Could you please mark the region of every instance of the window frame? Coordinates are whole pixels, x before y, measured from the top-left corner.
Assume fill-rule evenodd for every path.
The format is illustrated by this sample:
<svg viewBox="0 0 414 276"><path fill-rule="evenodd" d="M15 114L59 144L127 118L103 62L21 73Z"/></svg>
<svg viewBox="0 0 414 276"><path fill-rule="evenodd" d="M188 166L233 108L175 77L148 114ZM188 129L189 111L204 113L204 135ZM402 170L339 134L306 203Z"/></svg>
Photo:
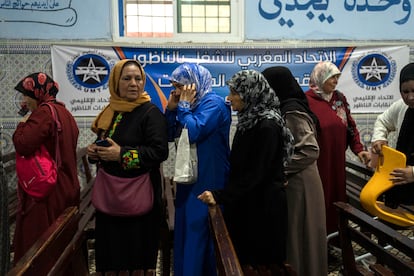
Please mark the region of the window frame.
<svg viewBox="0 0 414 276"><path fill-rule="evenodd" d="M113 19L112 36L114 42L127 43L169 43L174 42L181 43L179 42L194 43L206 43L207 40L210 43L224 43L228 42L233 43L242 42L244 26L244 1L240 0L230 0L231 6L231 12L230 33L211 33L207 32L203 33L178 33L177 10L177 1L173 1L173 14L174 20L173 37L126 37L120 35L120 27L122 23L122 30L123 28L123 20L120 16L120 8L124 6L124 0L112 0L112 13Z"/></svg>

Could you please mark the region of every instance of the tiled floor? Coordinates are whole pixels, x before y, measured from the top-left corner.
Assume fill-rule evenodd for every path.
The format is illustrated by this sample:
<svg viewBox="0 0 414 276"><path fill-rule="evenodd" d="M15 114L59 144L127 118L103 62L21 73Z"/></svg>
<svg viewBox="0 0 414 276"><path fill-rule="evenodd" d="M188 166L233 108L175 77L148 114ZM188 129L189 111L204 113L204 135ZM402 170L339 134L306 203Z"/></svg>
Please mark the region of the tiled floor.
<svg viewBox="0 0 414 276"><path fill-rule="evenodd" d="M341 252L339 248L334 248L330 247L329 253L331 257L329 259L328 276L339 276L343 275L342 272L343 267L342 266L342 261ZM376 263L376 258L370 254L356 243L353 244L354 253L356 257L357 265L363 266L369 270L369 265ZM407 261L411 261L405 255L397 250L392 248L386 249L390 251L395 255L403 259L407 259ZM414 238L413 230L397 230L402 234L412 239Z"/></svg>
<svg viewBox="0 0 414 276"><path fill-rule="evenodd" d="M95 268L94 251L95 250L89 250L89 272L92 274L96 272ZM162 265L162 259L159 257L157 264L156 271L156 275L163 276L161 271ZM173 274L171 271L170 276L173 276ZM160 253L159 256L161 255ZM172 269L171 270L172 272Z"/></svg>
<svg viewBox="0 0 414 276"><path fill-rule="evenodd" d="M330 247L329 252L331 256L329 259L328 276L342 276L341 269L342 271L342 262L341 253L339 249ZM89 255L90 273L95 273L95 267L94 252L93 247L89 251ZM365 265L368 269L369 263L375 263L375 257L371 256L368 256L363 259L357 262L361 265ZM367 253L365 250L356 244L353 244L354 251L356 256L362 256ZM157 267L156 271L157 275L161 276L162 259L160 257L158 260ZM403 234L411 238L414 238L413 230L405 230L403 231L399 231ZM404 258L404 255L394 249L390 249L394 254L398 255L402 258ZM12 227L11 231L11 235L13 234L14 230ZM173 276L173 272L169 275Z"/></svg>
<svg viewBox="0 0 414 276"><path fill-rule="evenodd" d="M331 249L330 252L331 255L335 257L331 258L331 262L329 263L328 272L328 276L339 276L341 275L342 263L340 251L337 249ZM94 251L90 249L89 253L90 273L94 273L95 271L94 258ZM162 264L162 260L160 257L158 260L156 272L157 275L163 276L161 270ZM361 248L356 245L354 247L357 253L357 254L361 255L365 253ZM372 262L372 257L365 259L366 263ZM172 268L171 271L170 276L174 276L172 271L173 269ZM172 258L172 253L171 256Z"/></svg>

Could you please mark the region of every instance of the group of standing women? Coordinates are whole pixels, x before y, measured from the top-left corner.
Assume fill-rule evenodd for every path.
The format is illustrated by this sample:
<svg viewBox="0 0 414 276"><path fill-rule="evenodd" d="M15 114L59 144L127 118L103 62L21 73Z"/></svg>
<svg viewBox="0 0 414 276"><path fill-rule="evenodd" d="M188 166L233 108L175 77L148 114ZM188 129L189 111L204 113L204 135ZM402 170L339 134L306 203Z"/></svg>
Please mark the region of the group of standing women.
<svg viewBox="0 0 414 276"><path fill-rule="evenodd" d="M196 143L198 159L198 178L195 184L177 184L175 204L176 208L174 236L174 276L217 275L213 243L209 233L208 218L208 204L222 204L225 219L239 259L245 269L263 269L277 273L288 261L300 275L327 275L327 256L326 235L337 228L332 202L345 199L345 178L344 173L345 151L349 142L353 152L366 161L369 157L362 149L355 123L350 115L345 96L334 89L340 71L331 62L324 62L317 65L311 75L311 89L304 93L287 67L270 67L262 73L254 70L240 70L228 80L229 94L226 101L212 90L212 77L209 71L201 65L185 63L175 69L169 78L173 87L164 114L152 104L148 93L144 91L146 76L143 68L136 60L120 60L111 71L109 81L110 103L96 118L91 127L98 140L107 140L110 146L101 146L93 143L88 146L88 158L97 164L98 169L114 178L131 179L148 174L152 188L153 206L143 214L131 216L112 215L97 207L95 233L96 268L99 273L144 269L149 276L155 273L162 209L160 165L168 157L168 142L177 138L183 126L188 129L190 143ZM76 145L78 130L68 112L55 98L54 82L48 77L44 80L35 75L23 81L15 88L26 96L28 103L35 103L31 115L19 124L14 137L17 152L30 155L42 142L53 152L53 141L49 132L52 120L46 109L39 105L44 101L54 102L66 134L61 136L61 145L72 150L64 153L68 170L63 170L55 193L45 203L33 202L21 196L21 205L37 213L31 219L42 217L49 219L39 231L43 231L64 207L78 204L79 192L76 171ZM26 251L37 237L32 237L30 242L23 238L29 231L26 210L21 209L16 226L16 244L24 243ZM231 108L238 113L237 128L230 151ZM353 129L353 140L346 141L347 128ZM16 261L24 250L17 246ZM44 86L41 95L32 83L37 86Z"/></svg>

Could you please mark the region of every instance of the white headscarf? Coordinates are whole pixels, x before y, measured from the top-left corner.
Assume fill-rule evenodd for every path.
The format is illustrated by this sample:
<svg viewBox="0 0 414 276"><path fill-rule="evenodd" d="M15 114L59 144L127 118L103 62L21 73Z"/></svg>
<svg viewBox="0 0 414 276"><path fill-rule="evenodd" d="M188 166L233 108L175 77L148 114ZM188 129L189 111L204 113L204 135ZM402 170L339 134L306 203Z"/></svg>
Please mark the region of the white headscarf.
<svg viewBox="0 0 414 276"><path fill-rule="evenodd" d="M322 88L324 83L330 78L333 76L342 74L341 73L341 72L335 64L329 61L325 61L318 63L313 69L310 76L310 83L309 81L310 88L314 90L315 92L318 91L322 92Z"/></svg>

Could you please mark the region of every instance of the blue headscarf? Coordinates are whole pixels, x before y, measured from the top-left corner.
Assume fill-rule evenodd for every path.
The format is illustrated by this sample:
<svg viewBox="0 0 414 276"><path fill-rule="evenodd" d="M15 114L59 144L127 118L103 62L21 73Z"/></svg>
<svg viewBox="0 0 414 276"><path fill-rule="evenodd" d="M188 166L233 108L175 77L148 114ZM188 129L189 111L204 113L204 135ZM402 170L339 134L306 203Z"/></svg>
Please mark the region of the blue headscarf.
<svg viewBox="0 0 414 276"><path fill-rule="evenodd" d="M184 63L178 67L173 71L171 76L170 81L178 83L182 85L186 85L194 83L195 85L196 93L194 102L191 105L191 109L194 109L199 103L201 99L206 94L212 91L212 78L211 74L208 69L200 65L191 63Z"/></svg>

